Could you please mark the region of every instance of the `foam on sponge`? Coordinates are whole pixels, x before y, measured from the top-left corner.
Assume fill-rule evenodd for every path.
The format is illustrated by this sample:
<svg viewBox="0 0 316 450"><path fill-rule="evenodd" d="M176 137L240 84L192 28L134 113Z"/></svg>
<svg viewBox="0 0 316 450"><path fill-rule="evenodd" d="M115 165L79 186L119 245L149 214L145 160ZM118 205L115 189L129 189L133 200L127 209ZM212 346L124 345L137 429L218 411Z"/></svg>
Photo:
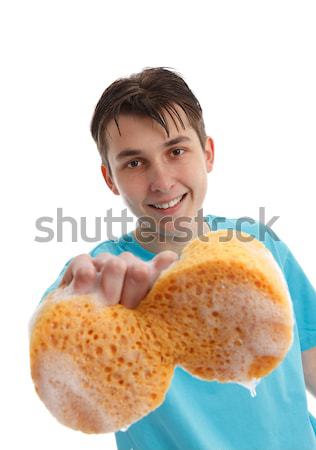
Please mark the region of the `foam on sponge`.
<svg viewBox="0 0 316 450"><path fill-rule="evenodd" d="M121 305L105 306L96 293L87 295L71 295L64 289L58 288L46 298L39 308L31 323L30 346L31 373L37 393L54 416L63 424L87 433L101 433L117 431L137 421L162 404L171 381L175 365L180 366L201 379L250 384L267 375L281 363L290 347L293 337L293 310L287 286L282 273L270 252L262 243L254 239L248 242L241 241L234 231L230 240L222 241L227 231L208 232L206 242L199 239L190 242L183 251L179 260L162 273L150 291L136 309L128 309Z"/></svg>

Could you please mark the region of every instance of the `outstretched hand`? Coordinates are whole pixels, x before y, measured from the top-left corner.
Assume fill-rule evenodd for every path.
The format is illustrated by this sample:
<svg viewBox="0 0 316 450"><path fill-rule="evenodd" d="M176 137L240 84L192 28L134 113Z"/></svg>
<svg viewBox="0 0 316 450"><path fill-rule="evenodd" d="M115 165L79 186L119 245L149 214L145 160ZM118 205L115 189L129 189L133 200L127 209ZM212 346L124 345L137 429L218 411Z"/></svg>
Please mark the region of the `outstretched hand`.
<svg viewBox="0 0 316 450"><path fill-rule="evenodd" d="M123 252L119 256L106 253L103 253L94 258L87 254L83 254L79 255L72 260L61 281L59 287L65 287L71 284L73 289L73 294L88 294L97 291L104 299L107 305L114 305L119 303L128 308L136 308L140 302L146 295L162 271L178 259L178 255L175 252L167 250L159 253L149 262L145 262L129 252Z"/></svg>

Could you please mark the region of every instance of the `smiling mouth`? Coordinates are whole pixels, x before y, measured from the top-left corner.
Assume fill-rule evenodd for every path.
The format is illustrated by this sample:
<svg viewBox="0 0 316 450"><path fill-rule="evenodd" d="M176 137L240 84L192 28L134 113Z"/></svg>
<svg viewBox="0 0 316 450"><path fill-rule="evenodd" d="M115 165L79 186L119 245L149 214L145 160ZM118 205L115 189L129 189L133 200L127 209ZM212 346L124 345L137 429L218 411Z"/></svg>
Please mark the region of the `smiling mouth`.
<svg viewBox="0 0 316 450"><path fill-rule="evenodd" d="M160 203L147 205L155 209L161 210L165 210L172 209L183 201L187 194L188 193L186 193L181 196L177 197L173 200L167 203Z"/></svg>

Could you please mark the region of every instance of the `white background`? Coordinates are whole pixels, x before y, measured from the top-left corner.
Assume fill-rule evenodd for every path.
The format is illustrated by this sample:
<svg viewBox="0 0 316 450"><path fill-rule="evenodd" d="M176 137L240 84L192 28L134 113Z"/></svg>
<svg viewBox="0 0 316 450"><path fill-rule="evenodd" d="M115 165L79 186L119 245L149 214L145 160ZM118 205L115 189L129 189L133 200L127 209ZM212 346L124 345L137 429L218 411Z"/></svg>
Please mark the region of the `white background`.
<svg viewBox="0 0 316 450"><path fill-rule="evenodd" d="M36 396L30 377L28 355L28 321L45 289L52 283L67 260L74 255L88 251L95 245L81 241L71 242L70 232L65 231L63 242L37 243L35 221L40 216L56 217L56 209L61 206L65 215L91 218L91 233L95 216L104 217L109 207L118 213L125 206L108 192L101 175L99 156L89 132L89 125L95 104L103 91L112 81L151 66L170 66L182 74L202 105L207 131L214 139L216 148L215 169L209 176L209 190L204 208L206 213L235 217L247 215L257 219L259 206L266 206L266 217L281 216L273 228L288 245L315 287L315 161L316 139L315 127L316 91L315 47L316 37L315 1L288 1L158 1L111 2L99 1L11 1L2 4L0 14L1 70L1 237L2 263L1 364L1 409L2 417L1 447L7 449L54 449L58 448L93 449L115 449L113 435L89 436L63 427L50 414ZM316 415L316 402L309 397L310 410Z"/></svg>

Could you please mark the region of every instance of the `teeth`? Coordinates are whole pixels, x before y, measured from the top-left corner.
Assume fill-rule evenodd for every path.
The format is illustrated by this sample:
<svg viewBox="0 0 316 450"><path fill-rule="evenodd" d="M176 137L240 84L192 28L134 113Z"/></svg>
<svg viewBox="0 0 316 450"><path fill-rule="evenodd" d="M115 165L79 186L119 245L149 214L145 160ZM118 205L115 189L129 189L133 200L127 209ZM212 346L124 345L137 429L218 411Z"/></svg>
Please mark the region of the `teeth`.
<svg viewBox="0 0 316 450"><path fill-rule="evenodd" d="M183 195L180 196L172 200L168 203L156 204L152 205L155 206L157 208L162 209L166 209L174 206L182 199Z"/></svg>

